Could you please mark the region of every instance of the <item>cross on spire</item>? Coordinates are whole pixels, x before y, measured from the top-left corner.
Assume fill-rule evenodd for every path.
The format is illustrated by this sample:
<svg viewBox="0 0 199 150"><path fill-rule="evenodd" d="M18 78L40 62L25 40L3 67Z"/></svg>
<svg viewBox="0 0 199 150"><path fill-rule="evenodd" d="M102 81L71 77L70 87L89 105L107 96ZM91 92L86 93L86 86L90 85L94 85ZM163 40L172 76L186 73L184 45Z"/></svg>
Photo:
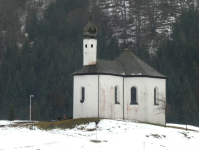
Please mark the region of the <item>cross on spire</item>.
<svg viewBox="0 0 199 150"><path fill-rule="evenodd" d="M92 12L91 8L93 7L91 6L89 6L90 10L89 9L90 14Z"/></svg>

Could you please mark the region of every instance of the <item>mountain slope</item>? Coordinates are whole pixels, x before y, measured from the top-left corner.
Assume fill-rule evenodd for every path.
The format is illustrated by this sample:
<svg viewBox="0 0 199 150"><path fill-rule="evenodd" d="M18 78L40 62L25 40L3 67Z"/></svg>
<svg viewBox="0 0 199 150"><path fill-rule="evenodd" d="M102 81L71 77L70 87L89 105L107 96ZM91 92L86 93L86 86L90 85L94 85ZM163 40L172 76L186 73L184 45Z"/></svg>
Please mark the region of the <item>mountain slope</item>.
<svg viewBox="0 0 199 150"><path fill-rule="evenodd" d="M162 38L169 37L172 32L172 25L183 9L186 9L190 7L194 7L198 9L197 5L198 1L196 0L189 0L185 1L175 0L155 0L157 1L149 0L95 0L97 1L92 0L92 4L100 7L100 8L105 14L109 19L108 25L109 24L113 30L113 36L115 36L119 39L119 43L127 42L133 47L140 47L141 44L147 44L149 49L149 53L153 53L157 50L157 46Z"/></svg>

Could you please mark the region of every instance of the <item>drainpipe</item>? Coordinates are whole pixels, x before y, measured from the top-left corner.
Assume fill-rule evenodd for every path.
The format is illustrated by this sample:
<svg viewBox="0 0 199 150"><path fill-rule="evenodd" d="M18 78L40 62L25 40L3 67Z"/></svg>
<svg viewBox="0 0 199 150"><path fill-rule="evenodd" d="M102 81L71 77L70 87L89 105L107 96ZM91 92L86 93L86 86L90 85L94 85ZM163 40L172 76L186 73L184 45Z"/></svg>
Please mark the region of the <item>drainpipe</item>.
<svg viewBox="0 0 199 150"><path fill-rule="evenodd" d="M99 74L98 76L98 120L99 118Z"/></svg>
<svg viewBox="0 0 199 150"><path fill-rule="evenodd" d="M124 119L124 76L123 78L123 121Z"/></svg>

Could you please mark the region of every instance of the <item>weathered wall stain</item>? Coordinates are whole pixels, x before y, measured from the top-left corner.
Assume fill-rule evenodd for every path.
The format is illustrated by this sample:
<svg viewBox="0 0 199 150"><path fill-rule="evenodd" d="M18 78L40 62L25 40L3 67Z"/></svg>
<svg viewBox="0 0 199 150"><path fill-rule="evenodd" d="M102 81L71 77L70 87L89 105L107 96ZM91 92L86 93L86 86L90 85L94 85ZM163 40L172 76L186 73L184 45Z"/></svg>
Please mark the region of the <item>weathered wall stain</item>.
<svg viewBox="0 0 199 150"><path fill-rule="evenodd" d="M101 106L101 111L105 112L103 111L105 111L106 99L105 91L106 90L102 89L102 93Z"/></svg>
<svg viewBox="0 0 199 150"><path fill-rule="evenodd" d="M134 108L136 107L133 108L135 113L139 112L138 111L138 108Z"/></svg>
<svg viewBox="0 0 199 150"><path fill-rule="evenodd" d="M89 61L89 65L95 65L96 63L97 62L92 62L94 61L90 62L92 59Z"/></svg>
<svg viewBox="0 0 199 150"><path fill-rule="evenodd" d="M127 103L127 112L131 112L132 110L131 106Z"/></svg>

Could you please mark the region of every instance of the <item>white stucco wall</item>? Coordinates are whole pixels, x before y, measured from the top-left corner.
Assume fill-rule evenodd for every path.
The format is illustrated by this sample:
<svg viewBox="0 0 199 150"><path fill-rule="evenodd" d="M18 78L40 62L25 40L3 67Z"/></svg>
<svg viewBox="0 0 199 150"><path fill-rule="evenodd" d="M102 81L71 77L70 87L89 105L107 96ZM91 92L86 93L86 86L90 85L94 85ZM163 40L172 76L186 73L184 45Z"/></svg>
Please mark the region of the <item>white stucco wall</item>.
<svg viewBox="0 0 199 150"><path fill-rule="evenodd" d="M162 125L165 125L165 115L164 111L161 110L161 103L158 105L154 105L154 88L157 87L159 92L159 98L161 98L162 100L162 98L166 100L166 79L150 78L149 78L147 83L148 91L148 122ZM162 113L160 112L162 111Z"/></svg>
<svg viewBox="0 0 199 150"><path fill-rule="evenodd" d="M98 75L85 75L81 76L74 76L73 95L73 118L87 118L98 117L98 79ZM84 103L82 103L80 102L81 98L81 87L85 87L85 99Z"/></svg>
<svg viewBox="0 0 199 150"><path fill-rule="evenodd" d="M83 42L83 63L84 67L86 65L94 65L96 64L97 54L97 40L95 39L84 39ZM90 46L93 45L93 47ZM87 48L86 46L87 44Z"/></svg>
<svg viewBox="0 0 199 150"><path fill-rule="evenodd" d="M161 103L158 105L154 105L154 88L157 87L160 95L162 95L166 100L166 79L151 78L145 77L125 77L123 81L123 78L123 77L108 75L84 75L80 76L74 76L74 84L73 107L73 118L87 118L98 117L102 118L121 119L125 119L132 120L136 120L144 122L148 122L163 125L165 125L165 116L164 111L160 109ZM137 92L137 105L130 104L131 100L131 88L136 86ZM80 103L81 95L81 87L85 87L85 99L84 103ZM120 104L115 104L115 86L119 87L118 91L119 95L118 100ZM99 108L98 105L98 87L99 89ZM123 83L124 81L124 96L123 94ZM123 95L125 100L123 102ZM98 77L99 79L99 85L98 82ZM99 109L99 114L97 113Z"/></svg>
<svg viewBox="0 0 199 150"><path fill-rule="evenodd" d="M106 118L119 119L123 119L123 77L120 77L108 75L100 75L99 77L100 81L99 84L100 95L99 100L100 98L99 105L100 103L99 108L100 111L99 116L101 118ZM115 104L115 87L116 85L119 89L118 91L119 95L118 100L120 104Z"/></svg>
<svg viewBox="0 0 199 150"><path fill-rule="evenodd" d="M140 121L147 122L147 102L148 98L147 91L147 78L145 77L126 77L124 80L125 87L124 99L124 118L127 119L139 120ZM131 100L131 89L132 87L136 87L137 93L137 105L134 105L130 104Z"/></svg>
<svg viewBox="0 0 199 150"><path fill-rule="evenodd" d="M144 122L148 122L158 124L165 125L165 115L161 109L160 110L161 104L157 105L154 105L154 88L158 86L159 93L165 97L166 89L166 80L164 79L153 78L141 77L134 77L132 78L125 78L124 81L125 85L124 102L124 118L127 119L131 119L138 120ZM137 99L138 105L132 105L130 104L131 98L131 87L136 87L137 89Z"/></svg>

